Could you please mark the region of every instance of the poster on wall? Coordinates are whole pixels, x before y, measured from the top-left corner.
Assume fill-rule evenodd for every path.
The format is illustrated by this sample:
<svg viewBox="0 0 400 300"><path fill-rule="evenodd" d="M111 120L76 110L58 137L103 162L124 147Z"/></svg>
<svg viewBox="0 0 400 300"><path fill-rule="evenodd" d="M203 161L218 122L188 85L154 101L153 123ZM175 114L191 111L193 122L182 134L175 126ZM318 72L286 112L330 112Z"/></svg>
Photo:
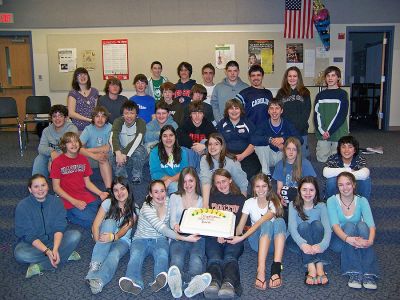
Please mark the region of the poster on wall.
<svg viewBox="0 0 400 300"><path fill-rule="evenodd" d="M274 55L274 40L248 40L248 69L254 64L260 64L264 70L265 74L272 74L274 71L273 55Z"/></svg>
<svg viewBox="0 0 400 300"><path fill-rule="evenodd" d="M93 70L96 68L96 64L95 59L96 58L95 51L93 50L84 50L81 52L82 62L82 67L86 68L88 70Z"/></svg>
<svg viewBox="0 0 400 300"><path fill-rule="evenodd" d="M215 60L216 68L219 69L224 69L226 65L226 63L230 61L231 60L235 60L235 49L233 44L221 44L219 45L215 45Z"/></svg>
<svg viewBox="0 0 400 300"><path fill-rule="evenodd" d="M299 69L303 69L303 55L304 57L303 48L303 44L301 43L287 43L286 46L286 68L288 68L294 66L298 67Z"/></svg>
<svg viewBox="0 0 400 300"><path fill-rule="evenodd" d="M59 72L72 72L76 69L77 65L77 59L76 48L61 48L59 49L58 50L58 58Z"/></svg>
<svg viewBox="0 0 400 300"><path fill-rule="evenodd" d="M110 78L115 77L121 80L129 80L128 50L128 39L114 39L112 40L102 40L102 52L103 74L103 79L106 80Z"/></svg>

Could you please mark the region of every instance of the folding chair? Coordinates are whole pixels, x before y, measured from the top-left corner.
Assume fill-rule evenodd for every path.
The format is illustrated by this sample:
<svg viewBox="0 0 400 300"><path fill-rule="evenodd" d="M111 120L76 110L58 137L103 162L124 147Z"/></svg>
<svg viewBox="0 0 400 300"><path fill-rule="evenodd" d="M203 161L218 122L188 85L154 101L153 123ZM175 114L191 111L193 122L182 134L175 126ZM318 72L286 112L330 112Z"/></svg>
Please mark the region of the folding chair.
<svg viewBox="0 0 400 300"><path fill-rule="evenodd" d="M40 122L48 120L48 114L50 110L51 106L51 102L49 96L28 96L26 100L26 114L25 118L23 122L23 127L25 135L25 149L28 142L28 135L27 124L32 123L36 124ZM46 117L38 117L37 114L46 114Z"/></svg>
<svg viewBox="0 0 400 300"><path fill-rule="evenodd" d="M23 156L23 147L22 140L21 125L19 119L16 101L14 98L10 97L0 97L0 122L4 119L11 119L15 118L17 122L2 124L0 124L0 129L3 128L17 128L18 130L18 140L20 152L20 155Z"/></svg>

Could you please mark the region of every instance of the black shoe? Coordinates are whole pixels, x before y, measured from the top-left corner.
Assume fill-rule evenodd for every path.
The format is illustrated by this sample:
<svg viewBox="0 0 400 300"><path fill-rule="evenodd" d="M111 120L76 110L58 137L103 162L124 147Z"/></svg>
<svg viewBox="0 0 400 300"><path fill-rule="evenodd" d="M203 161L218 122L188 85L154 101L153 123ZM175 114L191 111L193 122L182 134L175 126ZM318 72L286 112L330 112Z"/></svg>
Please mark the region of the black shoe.
<svg viewBox="0 0 400 300"><path fill-rule="evenodd" d="M218 297L220 298L229 299L234 298L235 294L235 290L233 286L230 282L224 282L221 287L218 293Z"/></svg>
<svg viewBox="0 0 400 300"><path fill-rule="evenodd" d="M214 299L218 298L218 295L220 288L219 284L215 281L212 281L208 287L204 290L204 297L208 299Z"/></svg>

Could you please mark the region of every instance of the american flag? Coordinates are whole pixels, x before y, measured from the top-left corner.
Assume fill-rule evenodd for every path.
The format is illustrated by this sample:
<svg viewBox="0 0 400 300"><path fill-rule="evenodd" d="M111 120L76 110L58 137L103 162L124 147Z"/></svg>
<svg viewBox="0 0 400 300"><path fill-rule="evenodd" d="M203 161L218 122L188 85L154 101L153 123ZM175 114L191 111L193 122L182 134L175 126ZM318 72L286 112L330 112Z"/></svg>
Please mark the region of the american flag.
<svg viewBox="0 0 400 300"><path fill-rule="evenodd" d="M313 38L313 23L312 19L313 13L313 0L285 0L285 17L284 38L290 38L309 39Z"/></svg>

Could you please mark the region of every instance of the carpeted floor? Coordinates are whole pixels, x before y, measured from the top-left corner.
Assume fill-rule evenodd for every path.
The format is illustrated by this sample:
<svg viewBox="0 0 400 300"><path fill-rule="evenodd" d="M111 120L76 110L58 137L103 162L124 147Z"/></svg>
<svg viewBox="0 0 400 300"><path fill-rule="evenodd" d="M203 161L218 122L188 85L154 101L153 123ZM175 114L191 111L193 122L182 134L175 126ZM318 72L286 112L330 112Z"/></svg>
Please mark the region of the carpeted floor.
<svg viewBox="0 0 400 300"><path fill-rule="evenodd" d="M374 246L378 257L381 275L377 291L355 290L347 287L347 279L339 274L339 259L337 255L329 252L331 264L326 268L330 281L327 287L308 287L303 284L304 271L297 256L286 250L284 257L283 286L276 290L259 291L253 288L257 264L257 254L251 250L247 243L245 251L240 260L241 276L243 287L242 299L263 299L267 298L292 299L399 299L400 215L400 159L397 148L400 144L400 132L356 131L352 133L359 139L361 147L384 146L384 155L373 154L367 157L372 176L373 186L371 204L377 228L377 238ZM0 299L127 299L133 296L123 293L118 286L118 279L124 275L128 259L128 254L122 259L116 275L99 295L93 296L83 279L87 271L93 246L89 231L78 228L84 235L77 250L82 256L82 261L69 263L53 273L52 272L26 280L24 277L27 266L16 263L13 257L14 235L14 210L17 203L28 194L26 183L31 173L32 162L36 154L38 138L31 134L29 143L23 157L18 156L16 134L1 132L0 137L0 261ZM165 289L153 295L147 287L139 297L143 299L172 299L171 294ZM148 180L135 188L134 195L137 202L142 204ZM145 265L145 283L150 282L152 275L152 261L148 259ZM322 167L313 157L312 162L322 183L321 177ZM101 186L98 170L94 171L93 181ZM311 150L314 154L315 144L314 136L310 135ZM148 179L148 166L144 171ZM271 256L267 261L269 271ZM204 298L197 295L197 299Z"/></svg>

